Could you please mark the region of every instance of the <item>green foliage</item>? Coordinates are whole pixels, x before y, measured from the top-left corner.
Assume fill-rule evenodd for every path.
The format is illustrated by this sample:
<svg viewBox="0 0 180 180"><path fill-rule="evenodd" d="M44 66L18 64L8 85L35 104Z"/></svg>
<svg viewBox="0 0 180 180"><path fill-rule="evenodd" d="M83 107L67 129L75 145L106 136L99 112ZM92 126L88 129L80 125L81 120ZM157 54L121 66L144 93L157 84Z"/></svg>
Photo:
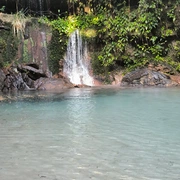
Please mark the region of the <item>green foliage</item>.
<svg viewBox="0 0 180 180"><path fill-rule="evenodd" d="M6 66L12 62L14 59L15 61L17 51L18 41L13 35L13 33L9 31L0 31L0 66L1 68Z"/></svg>
<svg viewBox="0 0 180 180"><path fill-rule="evenodd" d="M175 34L173 29L169 29L163 26L162 25L161 32L162 37L166 37L173 36Z"/></svg>
<svg viewBox="0 0 180 180"><path fill-rule="evenodd" d="M5 10L5 6L3 6L0 8L0 12L4 12Z"/></svg>
<svg viewBox="0 0 180 180"><path fill-rule="evenodd" d="M98 53L94 53L92 56L92 67L94 71L92 72L96 75L103 74L106 72L106 67L103 66L101 62L102 61L99 61L98 57Z"/></svg>
<svg viewBox="0 0 180 180"><path fill-rule="evenodd" d="M59 34L57 30L54 30L52 34L52 38L50 44L48 46L49 61L49 65L50 71L54 74L58 73L60 68L61 68L59 64L59 62L63 57L64 52L65 48L63 45L59 40Z"/></svg>
<svg viewBox="0 0 180 180"><path fill-rule="evenodd" d="M18 61L22 63L29 63L30 62L32 58L30 53L29 52L29 43L28 45L29 40L27 39L26 38L23 42L22 47L22 56ZM32 42L32 39L31 40Z"/></svg>
<svg viewBox="0 0 180 180"><path fill-rule="evenodd" d="M127 14L125 13L125 9L122 9L122 11L115 13L117 14L111 15L110 13L108 14L104 12L104 14L100 14L99 17L101 26L99 27L102 27L98 29L98 36L100 40L100 42L104 44L104 46L98 57L104 66L109 66L111 65L122 56L123 53L125 49L126 44L128 41L128 32L126 29L127 26L129 21L128 18Z"/></svg>
<svg viewBox="0 0 180 180"><path fill-rule="evenodd" d="M173 21L173 23L176 19L175 12L175 6L174 6L168 11L167 12L167 17Z"/></svg>
<svg viewBox="0 0 180 180"><path fill-rule="evenodd" d="M64 54L66 50L67 41L71 33L76 29L80 29L82 35L87 39L96 43L97 47L94 53L95 55L92 62L93 68L95 73L104 73L108 74L112 67L116 67L117 63L123 64L125 68L132 69L146 66L150 63L157 64L166 63L178 70L180 70L177 60L180 58L180 51L176 50L176 63L173 63L174 59L168 60L167 56L170 50L168 47L169 39L179 32L178 31L177 25L174 24L178 19L176 12L177 5L180 0L176 0L176 3L170 3L170 1L164 2L161 0L139 0L138 8L131 10L130 4L123 0L121 1L104 0L96 1L93 0L84 5L81 0L81 7L84 7L88 4L91 9L91 13L86 14L82 11L75 15L64 17L60 17L54 20L50 20L46 18L40 20L52 26L54 30L58 31L59 35L60 50L61 54ZM76 4L80 2L80 1L73 1L69 3ZM57 58L51 58L51 61L60 60ZM131 44L131 50L127 49Z"/></svg>
<svg viewBox="0 0 180 180"><path fill-rule="evenodd" d="M58 17L60 18L54 20L50 20L46 17L41 17L39 20L40 23L45 23L53 27L53 34L51 42L48 48L49 50L49 62L50 70L54 73L58 73L60 67L59 64L59 60L63 61L64 55L66 51L67 47L67 42L69 37L71 33L77 29L81 29L81 34L88 39L90 39L96 36L96 31L92 28L93 29L89 29L95 25L93 24L97 24L98 19L91 15L82 16L84 15L80 16L70 16L62 18Z"/></svg>

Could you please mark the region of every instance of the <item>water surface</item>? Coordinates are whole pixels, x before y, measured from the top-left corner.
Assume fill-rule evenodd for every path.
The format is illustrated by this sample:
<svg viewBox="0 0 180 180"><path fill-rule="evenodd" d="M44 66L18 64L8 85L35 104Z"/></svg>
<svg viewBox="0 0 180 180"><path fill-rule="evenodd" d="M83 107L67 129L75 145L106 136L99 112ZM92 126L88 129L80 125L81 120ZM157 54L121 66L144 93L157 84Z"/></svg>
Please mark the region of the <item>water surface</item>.
<svg viewBox="0 0 180 180"><path fill-rule="evenodd" d="M156 88L134 89L99 89L95 88L91 89L71 89L61 93L53 92L33 92L13 95L10 100L0 103L0 180L37 180L41 179L50 180L88 180L88 179L101 180L180 180L180 89L176 88Z"/></svg>

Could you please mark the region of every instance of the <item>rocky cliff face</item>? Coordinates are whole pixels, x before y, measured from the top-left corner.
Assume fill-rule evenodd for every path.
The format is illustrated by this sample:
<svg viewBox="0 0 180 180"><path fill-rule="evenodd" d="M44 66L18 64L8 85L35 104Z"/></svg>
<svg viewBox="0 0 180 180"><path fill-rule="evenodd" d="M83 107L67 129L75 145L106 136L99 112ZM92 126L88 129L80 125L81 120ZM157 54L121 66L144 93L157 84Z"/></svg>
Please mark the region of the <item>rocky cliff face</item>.
<svg viewBox="0 0 180 180"><path fill-rule="evenodd" d="M65 78L52 78L52 73L50 72L48 63L49 61L48 50L48 46L51 40L52 33L50 28L43 24L38 23L38 19L34 18L27 22L25 28L18 37L12 31L11 23L6 21L9 19L12 19L12 15L0 14L0 27L4 27L0 29L0 69L0 86L0 90L4 92L22 90L50 89L59 89L72 87L72 84L68 82Z"/></svg>
<svg viewBox="0 0 180 180"><path fill-rule="evenodd" d="M39 65L40 67L44 72L49 73L49 76L51 76L49 71L48 62L48 45L51 39L51 34L52 36L51 29L50 27L40 24L39 24L37 19L32 19L30 23L27 23L26 27L25 28L24 38L22 38L19 44L18 49L18 56L17 58L19 62L28 63L35 63Z"/></svg>

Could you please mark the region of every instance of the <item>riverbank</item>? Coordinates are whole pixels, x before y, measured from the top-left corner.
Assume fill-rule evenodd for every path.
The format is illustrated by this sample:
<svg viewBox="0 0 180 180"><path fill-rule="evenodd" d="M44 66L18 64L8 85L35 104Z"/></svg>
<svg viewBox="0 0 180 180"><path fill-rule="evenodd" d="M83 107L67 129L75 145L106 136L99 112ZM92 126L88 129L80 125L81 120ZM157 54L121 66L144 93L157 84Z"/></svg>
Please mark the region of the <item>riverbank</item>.
<svg viewBox="0 0 180 180"><path fill-rule="evenodd" d="M144 89L148 89L154 91L152 90L158 89L156 90L170 89L179 90L180 92L180 86L173 86L169 87L161 86L129 86L111 85L103 85L99 86L86 87L76 88L78 87L74 88L75 87L63 89L62 88L58 89L59 88L44 90L24 91L13 91L5 93L1 92L0 93L0 102L4 102L11 103L17 101L24 101L31 102L36 101L34 102L40 101L38 102L49 101L60 101L65 100L67 99L63 97L63 94L65 94L69 92L84 92L85 94L87 93L92 95L96 95L98 93L104 93L106 92L116 93L120 91L124 91L123 92L127 90L127 92L130 90L136 89L141 91ZM72 96L76 96L74 95L72 94Z"/></svg>

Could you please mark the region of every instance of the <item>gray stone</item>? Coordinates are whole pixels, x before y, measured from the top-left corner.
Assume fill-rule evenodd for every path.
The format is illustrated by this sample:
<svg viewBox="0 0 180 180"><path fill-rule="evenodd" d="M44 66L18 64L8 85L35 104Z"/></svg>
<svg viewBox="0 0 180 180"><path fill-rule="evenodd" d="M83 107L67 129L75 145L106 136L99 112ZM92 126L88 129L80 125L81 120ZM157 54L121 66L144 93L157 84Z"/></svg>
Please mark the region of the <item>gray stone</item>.
<svg viewBox="0 0 180 180"><path fill-rule="evenodd" d="M170 77L160 72L154 71L147 68L142 68L144 69L138 69L131 72L127 74L123 77L121 85L124 86L173 86L178 84L170 80Z"/></svg>

